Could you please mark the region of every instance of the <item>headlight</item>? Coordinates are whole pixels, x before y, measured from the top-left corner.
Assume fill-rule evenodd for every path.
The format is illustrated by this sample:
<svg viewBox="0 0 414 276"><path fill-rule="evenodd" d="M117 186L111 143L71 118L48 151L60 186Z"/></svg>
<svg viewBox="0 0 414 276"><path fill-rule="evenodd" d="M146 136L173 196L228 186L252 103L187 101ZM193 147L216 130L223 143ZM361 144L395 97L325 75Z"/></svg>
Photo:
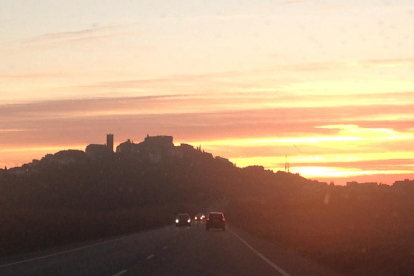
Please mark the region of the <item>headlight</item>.
<svg viewBox="0 0 414 276"><path fill-rule="evenodd" d="M188 219L188 223L190 223L190 221L192 220Z"/></svg>
<svg viewBox="0 0 414 276"><path fill-rule="evenodd" d="M175 223L179 223L179 220L177 219L176 218Z"/></svg>

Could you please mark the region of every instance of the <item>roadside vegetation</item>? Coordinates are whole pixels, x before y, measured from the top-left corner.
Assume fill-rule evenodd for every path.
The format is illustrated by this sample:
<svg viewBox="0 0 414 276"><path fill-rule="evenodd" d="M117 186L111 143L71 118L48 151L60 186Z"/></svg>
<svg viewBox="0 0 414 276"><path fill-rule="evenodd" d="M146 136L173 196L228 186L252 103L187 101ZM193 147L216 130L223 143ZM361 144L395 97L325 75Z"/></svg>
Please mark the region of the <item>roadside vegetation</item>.
<svg viewBox="0 0 414 276"><path fill-rule="evenodd" d="M285 197L262 198L251 200L237 200L230 202L226 209L227 218L234 224L258 236L263 237L285 248L292 249L303 255L346 275L414 275L414 241L413 237L414 229L413 215L414 211L414 190L400 190L387 186L382 186L372 189L326 186L316 190L297 191Z"/></svg>
<svg viewBox="0 0 414 276"><path fill-rule="evenodd" d="M195 205L186 203L188 204L180 204L140 207L100 212L96 211L76 210L78 211L43 209L27 209L10 208L0 210L0 220L2 225L0 228L0 257L23 253L54 247L67 245L75 243L103 239L133 233L174 223L176 214L184 211L192 213L196 213L199 209L200 204Z"/></svg>

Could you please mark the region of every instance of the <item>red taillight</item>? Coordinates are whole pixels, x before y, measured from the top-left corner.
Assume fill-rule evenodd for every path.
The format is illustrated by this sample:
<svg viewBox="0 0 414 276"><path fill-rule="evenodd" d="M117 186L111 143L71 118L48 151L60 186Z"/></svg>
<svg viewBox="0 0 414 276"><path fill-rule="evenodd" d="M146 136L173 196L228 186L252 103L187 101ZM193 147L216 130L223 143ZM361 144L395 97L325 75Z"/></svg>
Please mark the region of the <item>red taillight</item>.
<svg viewBox="0 0 414 276"><path fill-rule="evenodd" d="M208 222L210 219L208 216L207 218Z"/></svg>
<svg viewBox="0 0 414 276"><path fill-rule="evenodd" d="M222 218L222 221L225 221L225 218Z"/></svg>

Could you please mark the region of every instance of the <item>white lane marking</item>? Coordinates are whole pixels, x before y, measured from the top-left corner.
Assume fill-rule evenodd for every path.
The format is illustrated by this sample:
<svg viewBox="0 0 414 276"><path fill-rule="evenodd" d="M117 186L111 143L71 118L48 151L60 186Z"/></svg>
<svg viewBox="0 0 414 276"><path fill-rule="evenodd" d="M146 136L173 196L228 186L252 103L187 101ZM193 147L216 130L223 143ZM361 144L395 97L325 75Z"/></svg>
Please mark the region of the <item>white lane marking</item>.
<svg viewBox="0 0 414 276"><path fill-rule="evenodd" d="M286 276L290 276L290 274L289 274L281 268L275 264L259 252L255 249L243 239L238 235L227 227L227 230L231 233L236 237L250 249L258 256L271 266L281 274L281 275Z"/></svg>
<svg viewBox="0 0 414 276"><path fill-rule="evenodd" d="M164 250L168 248L168 246L164 246L162 249Z"/></svg>
<svg viewBox="0 0 414 276"><path fill-rule="evenodd" d="M120 272L112 276L119 276L127 272L127 270L124 270Z"/></svg>
<svg viewBox="0 0 414 276"><path fill-rule="evenodd" d="M154 257L154 255L151 255L146 258L148 260Z"/></svg>
<svg viewBox="0 0 414 276"><path fill-rule="evenodd" d="M33 258L6 264L0 265L0 268L30 262L57 256L66 254L85 249L102 245L119 241L124 239L131 238L138 235L131 235L127 236L111 240L90 245L72 249L56 253L38 257Z"/></svg>

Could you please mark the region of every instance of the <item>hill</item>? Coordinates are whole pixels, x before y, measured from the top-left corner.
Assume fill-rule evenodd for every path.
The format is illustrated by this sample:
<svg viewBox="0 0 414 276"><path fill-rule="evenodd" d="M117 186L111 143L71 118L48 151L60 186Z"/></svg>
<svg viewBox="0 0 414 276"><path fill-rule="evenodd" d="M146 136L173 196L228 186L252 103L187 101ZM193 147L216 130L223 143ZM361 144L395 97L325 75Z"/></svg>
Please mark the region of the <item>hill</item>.
<svg viewBox="0 0 414 276"><path fill-rule="evenodd" d="M106 145L89 145L86 151L68 150L51 154L20 167L0 171L0 218L4 226L0 229L0 255L6 255L73 242L127 233L161 225L171 223L178 212L188 212L193 215L218 200L226 200L275 196L284 196L304 186L316 187L325 185L307 180L299 176L283 172L274 173L259 166L239 168L224 158L218 157L186 144L175 147L170 136L148 137L139 144L127 141L118 146L116 152L111 152Z"/></svg>
<svg viewBox="0 0 414 276"><path fill-rule="evenodd" d="M117 147L116 152L106 145L89 145L85 151L69 150L47 155L21 167L0 171L0 256L20 253L47 247L129 233L172 223L176 214L180 212L187 212L194 215L216 202L226 200L228 204L224 211L228 220L234 225L286 248L292 249L345 275L414 275L412 263L414 245L412 237L414 226L412 219L414 190L414 180L397 181L393 186L355 183L346 187L331 185L309 180L295 174L269 171L260 166L239 168L227 160L186 144L175 147L170 136L146 137L143 142L136 144L128 140Z"/></svg>
<svg viewBox="0 0 414 276"><path fill-rule="evenodd" d="M157 140L147 140L139 144L138 150L130 149L132 143L128 141L120 145L122 149L115 153L99 154L91 154L83 151L69 150L47 155L39 161L35 160L18 168L0 171L0 205L30 208L36 208L78 210L110 210L166 204L173 204L177 202L198 202L204 200L216 200L224 198L238 198L280 194L307 185L314 187L323 184L305 179L299 176L281 172L274 173L259 166L239 168L223 157L215 157L211 154L184 144L180 146L161 142L157 144ZM124 149L129 144L129 150Z"/></svg>

